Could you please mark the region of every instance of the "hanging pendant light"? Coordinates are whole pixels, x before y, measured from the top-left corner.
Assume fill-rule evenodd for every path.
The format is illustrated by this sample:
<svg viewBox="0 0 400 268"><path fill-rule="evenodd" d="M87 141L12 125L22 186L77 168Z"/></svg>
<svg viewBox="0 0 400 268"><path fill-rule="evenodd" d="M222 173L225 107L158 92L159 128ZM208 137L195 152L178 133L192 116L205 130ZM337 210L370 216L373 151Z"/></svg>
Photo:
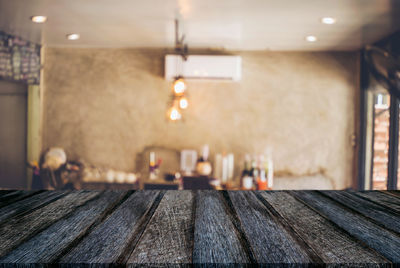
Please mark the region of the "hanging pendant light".
<svg viewBox="0 0 400 268"><path fill-rule="evenodd" d="M169 119L173 121L176 121L181 119L181 114L179 110L176 107L172 107L169 111Z"/></svg>
<svg viewBox="0 0 400 268"><path fill-rule="evenodd" d="M175 98L172 102L172 107L168 110L167 115L169 120L174 121L180 120L182 117L182 116L179 105L178 101Z"/></svg>
<svg viewBox="0 0 400 268"><path fill-rule="evenodd" d="M179 107L184 110L185 109L188 107L188 99L184 96L180 98L179 101Z"/></svg>
<svg viewBox="0 0 400 268"><path fill-rule="evenodd" d="M173 84L173 86L174 94L178 96L183 95L186 89L186 84L183 79L182 77L177 77Z"/></svg>
<svg viewBox="0 0 400 268"><path fill-rule="evenodd" d="M185 95L186 89L186 84L182 76L183 72L183 66L178 66L179 62L177 61L176 69L180 71L180 75L176 77L172 85L172 92L173 90L172 99L172 104L171 108L167 111L167 115L169 120L174 121L180 120L182 117L182 111L188 107L188 100ZM179 22L176 18L175 22L176 44L175 50L182 56L183 61L186 61L187 57L187 51L188 49L186 44L185 46L184 42L185 35L179 36Z"/></svg>

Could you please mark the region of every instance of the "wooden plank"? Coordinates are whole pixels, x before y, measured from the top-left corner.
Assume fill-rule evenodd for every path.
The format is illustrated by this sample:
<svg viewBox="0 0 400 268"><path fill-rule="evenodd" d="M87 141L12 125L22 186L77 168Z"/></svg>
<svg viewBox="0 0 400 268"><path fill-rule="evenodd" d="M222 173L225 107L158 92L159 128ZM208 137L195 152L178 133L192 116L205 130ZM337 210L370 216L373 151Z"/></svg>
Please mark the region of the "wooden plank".
<svg viewBox="0 0 400 268"><path fill-rule="evenodd" d="M5 193L0 196L0 205L3 202L13 198L17 196L19 196L24 193L29 193L29 191L15 190L11 190L7 191L3 191L1 192Z"/></svg>
<svg viewBox="0 0 400 268"><path fill-rule="evenodd" d="M29 195L33 193L31 192L38 192L36 191L30 191L16 190L14 191L10 191L6 193L0 197L0 204L1 204L6 201L10 201L14 199L19 198L19 197Z"/></svg>
<svg viewBox="0 0 400 268"><path fill-rule="evenodd" d="M386 228L399 233L400 231L400 215L394 212L372 202L361 198L355 195L345 191L321 191L321 193L350 208L366 217L370 219L376 223Z"/></svg>
<svg viewBox="0 0 400 268"><path fill-rule="evenodd" d="M398 190L389 190L387 191L382 191L383 193L388 194L389 194L398 198L400 198L400 191Z"/></svg>
<svg viewBox="0 0 400 268"><path fill-rule="evenodd" d="M324 263L347 264L375 264L390 263L389 261L374 251L364 245L361 245L359 241L354 238L320 215L316 212L287 193L283 192L273 192L260 192L259 195L263 198L292 226L296 233L300 235L305 242L320 256Z"/></svg>
<svg viewBox="0 0 400 268"><path fill-rule="evenodd" d="M393 195L386 194L382 192L376 191L355 191L351 193L353 193L358 196L376 203L384 207L395 211L399 213L400 213L400 199L397 198L392 196Z"/></svg>
<svg viewBox="0 0 400 268"><path fill-rule="evenodd" d="M272 214L256 196L253 192L245 191L231 191L229 196L250 244L254 255L258 263L267 264L291 263L302 264L313 262L323 262L318 257L304 242L299 240L290 228Z"/></svg>
<svg viewBox="0 0 400 268"><path fill-rule="evenodd" d="M133 249L158 205L164 193L159 191L136 191L116 209L105 221L95 228L73 249L59 260L60 263L78 264L87 263L116 263L120 264L126 262Z"/></svg>
<svg viewBox="0 0 400 268"><path fill-rule="evenodd" d="M24 191L20 190L18 191L14 191L0 197L0 208L4 207L15 202L19 201L39 193L43 191Z"/></svg>
<svg viewBox="0 0 400 268"><path fill-rule="evenodd" d="M38 208L42 207L59 198L66 195L69 192L59 191L46 191L41 193L34 195L24 199L13 203L0 209L0 224L7 220L17 216L21 216L28 213L33 211Z"/></svg>
<svg viewBox="0 0 400 268"><path fill-rule="evenodd" d="M85 191L75 191L56 201L31 213L21 217L11 219L0 226L0 258L23 242L37 234L65 216L74 211L76 207L82 205L89 200L97 196L101 192L93 191L89 192Z"/></svg>
<svg viewBox="0 0 400 268"><path fill-rule="evenodd" d="M196 191L195 204L195 228L194 232L193 263L200 263L205 264L210 263L224 264L235 263L252 263L251 257L247 253L248 249L243 240L243 236L234 225L231 212L227 206L221 193L217 191L200 190L202 191Z"/></svg>
<svg viewBox="0 0 400 268"><path fill-rule="evenodd" d="M31 239L20 245L6 256L0 260L0 263L52 263L71 247L72 247L96 225L110 213L128 193L122 192L108 191L91 200L84 205L76 209L71 215L60 220Z"/></svg>
<svg viewBox="0 0 400 268"><path fill-rule="evenodd" d="M291 191L290 193L310 207L316 210L320 214L327 218L346 231L372 248L392 262L400 263L400 251L398 250L400 247L400 237L394 233L377 225L361 215L355 213L337 202L314 191Z"/></svg>
<svg viewBox="0 0 400 268"><path fill-rule="evenodd" d="M165 194L158 207L146 228L141 238L130 257L127 263L142 264L187 264L192 262L193 236L194 221L193 216L194 194L190 191L187 190L183 191L169 191Z"/></svg>
<svg viewBox="0 0 400 268"><path fill-rule="evenodd" d="M17 190L0 190L0 197L7 194L12 193L10 192L14 192Z"/></svg>

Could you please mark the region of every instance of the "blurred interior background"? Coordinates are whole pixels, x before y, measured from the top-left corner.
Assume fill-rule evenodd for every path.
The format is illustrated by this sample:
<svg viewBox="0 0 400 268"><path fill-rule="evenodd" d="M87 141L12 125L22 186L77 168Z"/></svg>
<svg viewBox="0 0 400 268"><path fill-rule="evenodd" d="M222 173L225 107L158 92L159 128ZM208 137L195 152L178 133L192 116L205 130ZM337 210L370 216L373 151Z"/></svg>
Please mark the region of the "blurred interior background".
<svg viewBox="0 0 400 268"><path fill-rule="evenodd" d="M391 0L305 0L301 1L243 0L150 0L146 1L116 0L57 0L0 0L0 188L23 189L341 189L394 189L398 187L399 105L400 1Z"/></svg>

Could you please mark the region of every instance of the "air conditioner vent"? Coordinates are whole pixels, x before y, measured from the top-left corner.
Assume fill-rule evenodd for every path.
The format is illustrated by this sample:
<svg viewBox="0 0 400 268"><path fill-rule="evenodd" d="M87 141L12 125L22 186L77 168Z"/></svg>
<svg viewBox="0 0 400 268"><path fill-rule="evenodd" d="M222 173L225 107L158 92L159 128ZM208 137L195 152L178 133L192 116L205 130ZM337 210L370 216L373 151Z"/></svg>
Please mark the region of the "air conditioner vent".
<svg viewBox="0 0 400 268"><path fill-rule="evenodd" d="M182 76L186 79L211 79L237 81L241 79L241 56L217 55L192 55L188 56L186 61L179 55L165 55L165 77L167 80L171 80L178 76Z"/></svg>

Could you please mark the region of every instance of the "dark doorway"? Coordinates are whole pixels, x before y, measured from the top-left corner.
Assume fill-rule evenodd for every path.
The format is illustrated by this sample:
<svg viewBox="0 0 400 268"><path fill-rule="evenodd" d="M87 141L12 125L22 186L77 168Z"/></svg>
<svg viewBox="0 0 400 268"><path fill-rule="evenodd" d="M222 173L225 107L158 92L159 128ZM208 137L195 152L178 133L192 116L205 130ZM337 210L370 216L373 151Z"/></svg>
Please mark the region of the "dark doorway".
<svg viewBox="0 0 400 268"><path fill-rule="evenodd" d="M15 189L26 188L26 146L27 124L27 86L23 84L4 81L0 81L0 188L11 188Z"/></svg>

